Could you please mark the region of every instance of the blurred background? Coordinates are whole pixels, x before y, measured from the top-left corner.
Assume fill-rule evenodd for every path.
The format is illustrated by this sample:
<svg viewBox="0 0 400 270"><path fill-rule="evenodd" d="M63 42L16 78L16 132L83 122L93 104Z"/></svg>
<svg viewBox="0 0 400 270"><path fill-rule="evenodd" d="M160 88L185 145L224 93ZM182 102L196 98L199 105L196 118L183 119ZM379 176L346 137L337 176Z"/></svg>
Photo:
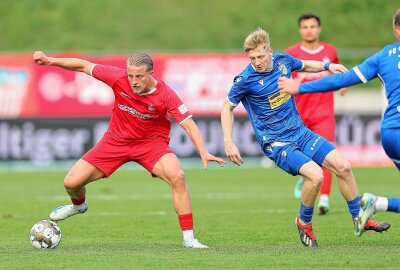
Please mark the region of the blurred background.
<svg viewBox="0 0 400 270"><path fill-rule="evenodd" d="M348 0L326 1L297 0L276 1L270 0L238 1L184 0L136 1L131 0L105 1L1 0L0 5L1 22L0 55L0 169L65 168L79 158L97 142L107 128L113 102L113 92L104 84L88 76L51 67L41 67L34 64L31 57L34 51L41 50L53 56L81 57L97 63L109 64L123 67L128 54L135 51L144 51L151 54L155 63L155 74L173 88L188 106L206 139L207 146L211 153L224 156L222 137L219 116L220 107L231 86L233 78L249 63L242 51L243 41L247 34L260 26L269 32L274 51L281 51L300 41L297 19L302 14L311 12L320 16L322 21L321 41L337 46L339 58L349 69L394 40L391 17L400 6L398 1L386 0ZM350 88L346 97L336 96L337 127L336 145L355 166L391 166L380 145L380 119L386 103L379 79L367 84ZM244 110L240 108L237 112L235 139L243 155L252 165L259 166L262 155ZM194 157L199 165L196 151L180 127L173 123L171 138L171 144L177 155L190 164Z"/></svg>

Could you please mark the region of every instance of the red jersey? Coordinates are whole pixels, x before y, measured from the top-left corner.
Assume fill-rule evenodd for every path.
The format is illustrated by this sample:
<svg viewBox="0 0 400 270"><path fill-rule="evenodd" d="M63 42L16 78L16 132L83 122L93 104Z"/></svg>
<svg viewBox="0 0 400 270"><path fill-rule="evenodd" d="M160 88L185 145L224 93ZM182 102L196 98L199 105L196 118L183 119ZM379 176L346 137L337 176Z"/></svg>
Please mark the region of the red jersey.
<svg viewBox="0 0 400 270"><path fill-rule="evenodd" d="M322 93L310 93L298 95L295 95L295 99L298 111L305 122L309 119L321 118L334 115L334 96L333 92L326 92ZM310 50L306 48L300 43L288 48L285 52L297 58L304 60L313 60L326 62L339 63L339 61L336 50L334 46L326 43L320 42L320 47L315 50ZM292 78L302 78L304 82L315 80L332 74L328 70L316 73L302 72L296 72L292 73Z"/></svg>
<svg viewBox="0 0 400 270"><path fill-rule="evenodd" d="M128 79L126 70L115 67L96 64L92 68L90 73L95 78L104 82L112 88L115 96L114 106L112 110L112 116L107 132L116 139L124 140L147 139L162 139L169 142L169 138L171 123L168 117L168 113L180 124L192 116L175 92L171 89L161 80L157 80L156 88L147 93L140 95L134 94L131 87Z"/></svg>

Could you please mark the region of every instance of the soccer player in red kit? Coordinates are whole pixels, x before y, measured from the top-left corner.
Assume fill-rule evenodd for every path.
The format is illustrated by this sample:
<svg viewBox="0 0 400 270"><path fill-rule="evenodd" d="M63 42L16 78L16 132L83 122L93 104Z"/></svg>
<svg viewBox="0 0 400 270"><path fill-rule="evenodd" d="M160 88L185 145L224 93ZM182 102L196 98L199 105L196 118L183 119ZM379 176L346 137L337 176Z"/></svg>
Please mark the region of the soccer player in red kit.
<svg viewBox="0 0 400 270"><path fill-rule="evenodd" d="M311 94L295 95L296 106L302 119L308 128L320 135L324 137L329 141L333 143L335 139L335 129L336 125L334 107L334 97L333 92L323 92L325 93ZM302 41L293 46L288 48L285 52L297 58L304 60L312 60L335 63L339 63L339 61L335 47L332 45L325 43L319 41L319 36L321 32L320 19L316 14L305 14L298 18L299 30ZM329 197L331 189L332 177L332 173L328 170L323 168L324 179L320 191L320 199L318 204L319 214L326 214L329 210ZM298 78L304 82L311 81L330 75L330 71L323 71L318 73L296 72L292 74L293 78ZM304 179L300 178L296 185L294 194L296 198L300 198ZM338 92L342 95L345 93L346 89L342 89Z"/></svg>
<svg viewBox="0 0 400 270"><path fill-rule="evenodd" d="M71 199L72 204L58 207L50 213L49 218L54 221L62 220L77 214L86 212L88 208L85 197L86 193L85 185L102 178L108 177L123 164L130 161L137 162L154 176L160 178L170 185L172 192L173 202L183 233L183 246L189 248L209 248L195 239L193 233L193 220L190 193L185 179L185 175L177 158L169 146L170 122L167 115L172 116L186 132L198 151L205 170L209 161L215 161L222 167L225 161L208 153L199 129L193 120L192 116L175 92L162 81L153 77L153 62L150 56L144 53L136 53L129 56L126 63L126 69L96 64L82 59L72 58L59 58L49 57L41 51L33 53L33 60L40 65L50 65L73 71L83 72L105 83L111 87L115 96L115 100L109 127L101 140L89 151L78 160L65 177L64 186Z"/></svg>

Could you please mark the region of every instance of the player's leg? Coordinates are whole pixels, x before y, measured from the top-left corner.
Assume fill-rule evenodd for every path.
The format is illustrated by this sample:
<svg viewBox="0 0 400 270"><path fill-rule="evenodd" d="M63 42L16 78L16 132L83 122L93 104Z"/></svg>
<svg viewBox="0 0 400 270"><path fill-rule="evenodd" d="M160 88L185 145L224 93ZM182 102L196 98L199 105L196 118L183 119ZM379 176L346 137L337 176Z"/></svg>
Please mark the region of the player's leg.
<svg viewBox="0 0 400 270"><path fill-rule="evenodd" d="M391 198L376 196L370 193L365 193L361 198L360 203L362 211L359 216L360 227L372 216L378 211L384 211L400 213L400 198ZM392 129L381 129L381 135L382 145L386 153L391 159L400 171L400 129L390 128Z"/></svg>
<svg viewBox="0 0 400 270"><path fill-rule="evenodd" d="M194 238L193 231L193 222L191 198L190 193L185 176L178 159L174 153L167 153L159 159L153 168L152 173L166 182L170 186L172 191L173 203L175 210L178 215L179 222L183 233L184 246L188 248L208 248L208 247L198 242L198 240Z"/></svg>
<svg viewBox="0 0 400 270"><path fill-rule="evenodd" d="M301 241L306 247L317 247L317 243L311 223L314 209L314 204L319 191L320 186L322 182L323 176L321 167L319 166L303 153L295 146L291 144L274 143L264 148L265 154L272 159L278 167L295 176L301 174L304 178L304 184L302 188L302 196L299 214L294 221L299 233Z"/></svg>
<svg viewBox="0 0 400 270"><path fill-rule="evenodd" d="M129 147L131 146L112 141L113 139L105 135L98 143L79 160L75 164L69 171L64 180L64 186L71 199L72 203L73 204L61 206L55 209L50 213L49 218L54 221L62 220L79 213L84 213L88 208L86 201L86 191L85 186L91 182L104 177L108 177L123 164L129 160L126 154Z"/></svg>
<svg viewBox="0 0 400 270"><path fill-rule="evenodd" d="M335 139L335 130L336 126L335 117L333 114L329 117L326 117L322 119L315 119L310 129L319 135L320 135L326 139L330 142L333 143ZM332 172L325 168L323 168L324 179L321 186L320 193L320 197L318 205L319 214L323 215L327 213L330 209L329 198L331 190L332 180Z"/></svg>
<svg viewBox="0 0 400 270"><path fill-rule="evenodd" d="M50 213L49 218L54 221L58 221L63 220L71 216L82 213L87 212L88 206L85 200L86 191L85 186L89 183L104 177L105 175L103 172L94 166L80 158L70 170L66 176L64 180L64 186L71 199L72 203L73 204L61 206L55 209Z"/></svg>
<svg viewBox="0 0 400 270"><path fill-rule="evenodd" d="M327 154L323 162L323 166L331 170L337 176L339 189L342 195L347 202L349 210L352 216L353 221L355 224L355 232L357 236L360 236L365 228L365 230L371 230L379 232L385 231L390 228L390 224L386 222L377 222L371 219L366 219L363 224L357 222L360 211L360 205L359 207L360 199L358 194L358 190L355 179L353 175L350 162L343 158L335 148Z"/></svg>

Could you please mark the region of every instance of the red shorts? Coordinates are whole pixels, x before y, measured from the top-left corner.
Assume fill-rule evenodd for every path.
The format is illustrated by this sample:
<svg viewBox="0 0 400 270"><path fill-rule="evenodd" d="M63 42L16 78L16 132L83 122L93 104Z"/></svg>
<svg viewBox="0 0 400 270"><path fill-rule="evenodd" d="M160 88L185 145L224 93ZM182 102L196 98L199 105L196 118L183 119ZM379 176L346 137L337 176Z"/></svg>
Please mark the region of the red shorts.
<svg viewBox="0 0 400 270"><path fill-rule="evenodd" d="M123 141L114 139L111 135L106 133L100 141L90 150L81 158L99 169L108 177L121 166L130 161L135 161L151 173L155 164L156 164L161 157L168 153L173 153L167 142L161 139L141 140Z"/></svg>

